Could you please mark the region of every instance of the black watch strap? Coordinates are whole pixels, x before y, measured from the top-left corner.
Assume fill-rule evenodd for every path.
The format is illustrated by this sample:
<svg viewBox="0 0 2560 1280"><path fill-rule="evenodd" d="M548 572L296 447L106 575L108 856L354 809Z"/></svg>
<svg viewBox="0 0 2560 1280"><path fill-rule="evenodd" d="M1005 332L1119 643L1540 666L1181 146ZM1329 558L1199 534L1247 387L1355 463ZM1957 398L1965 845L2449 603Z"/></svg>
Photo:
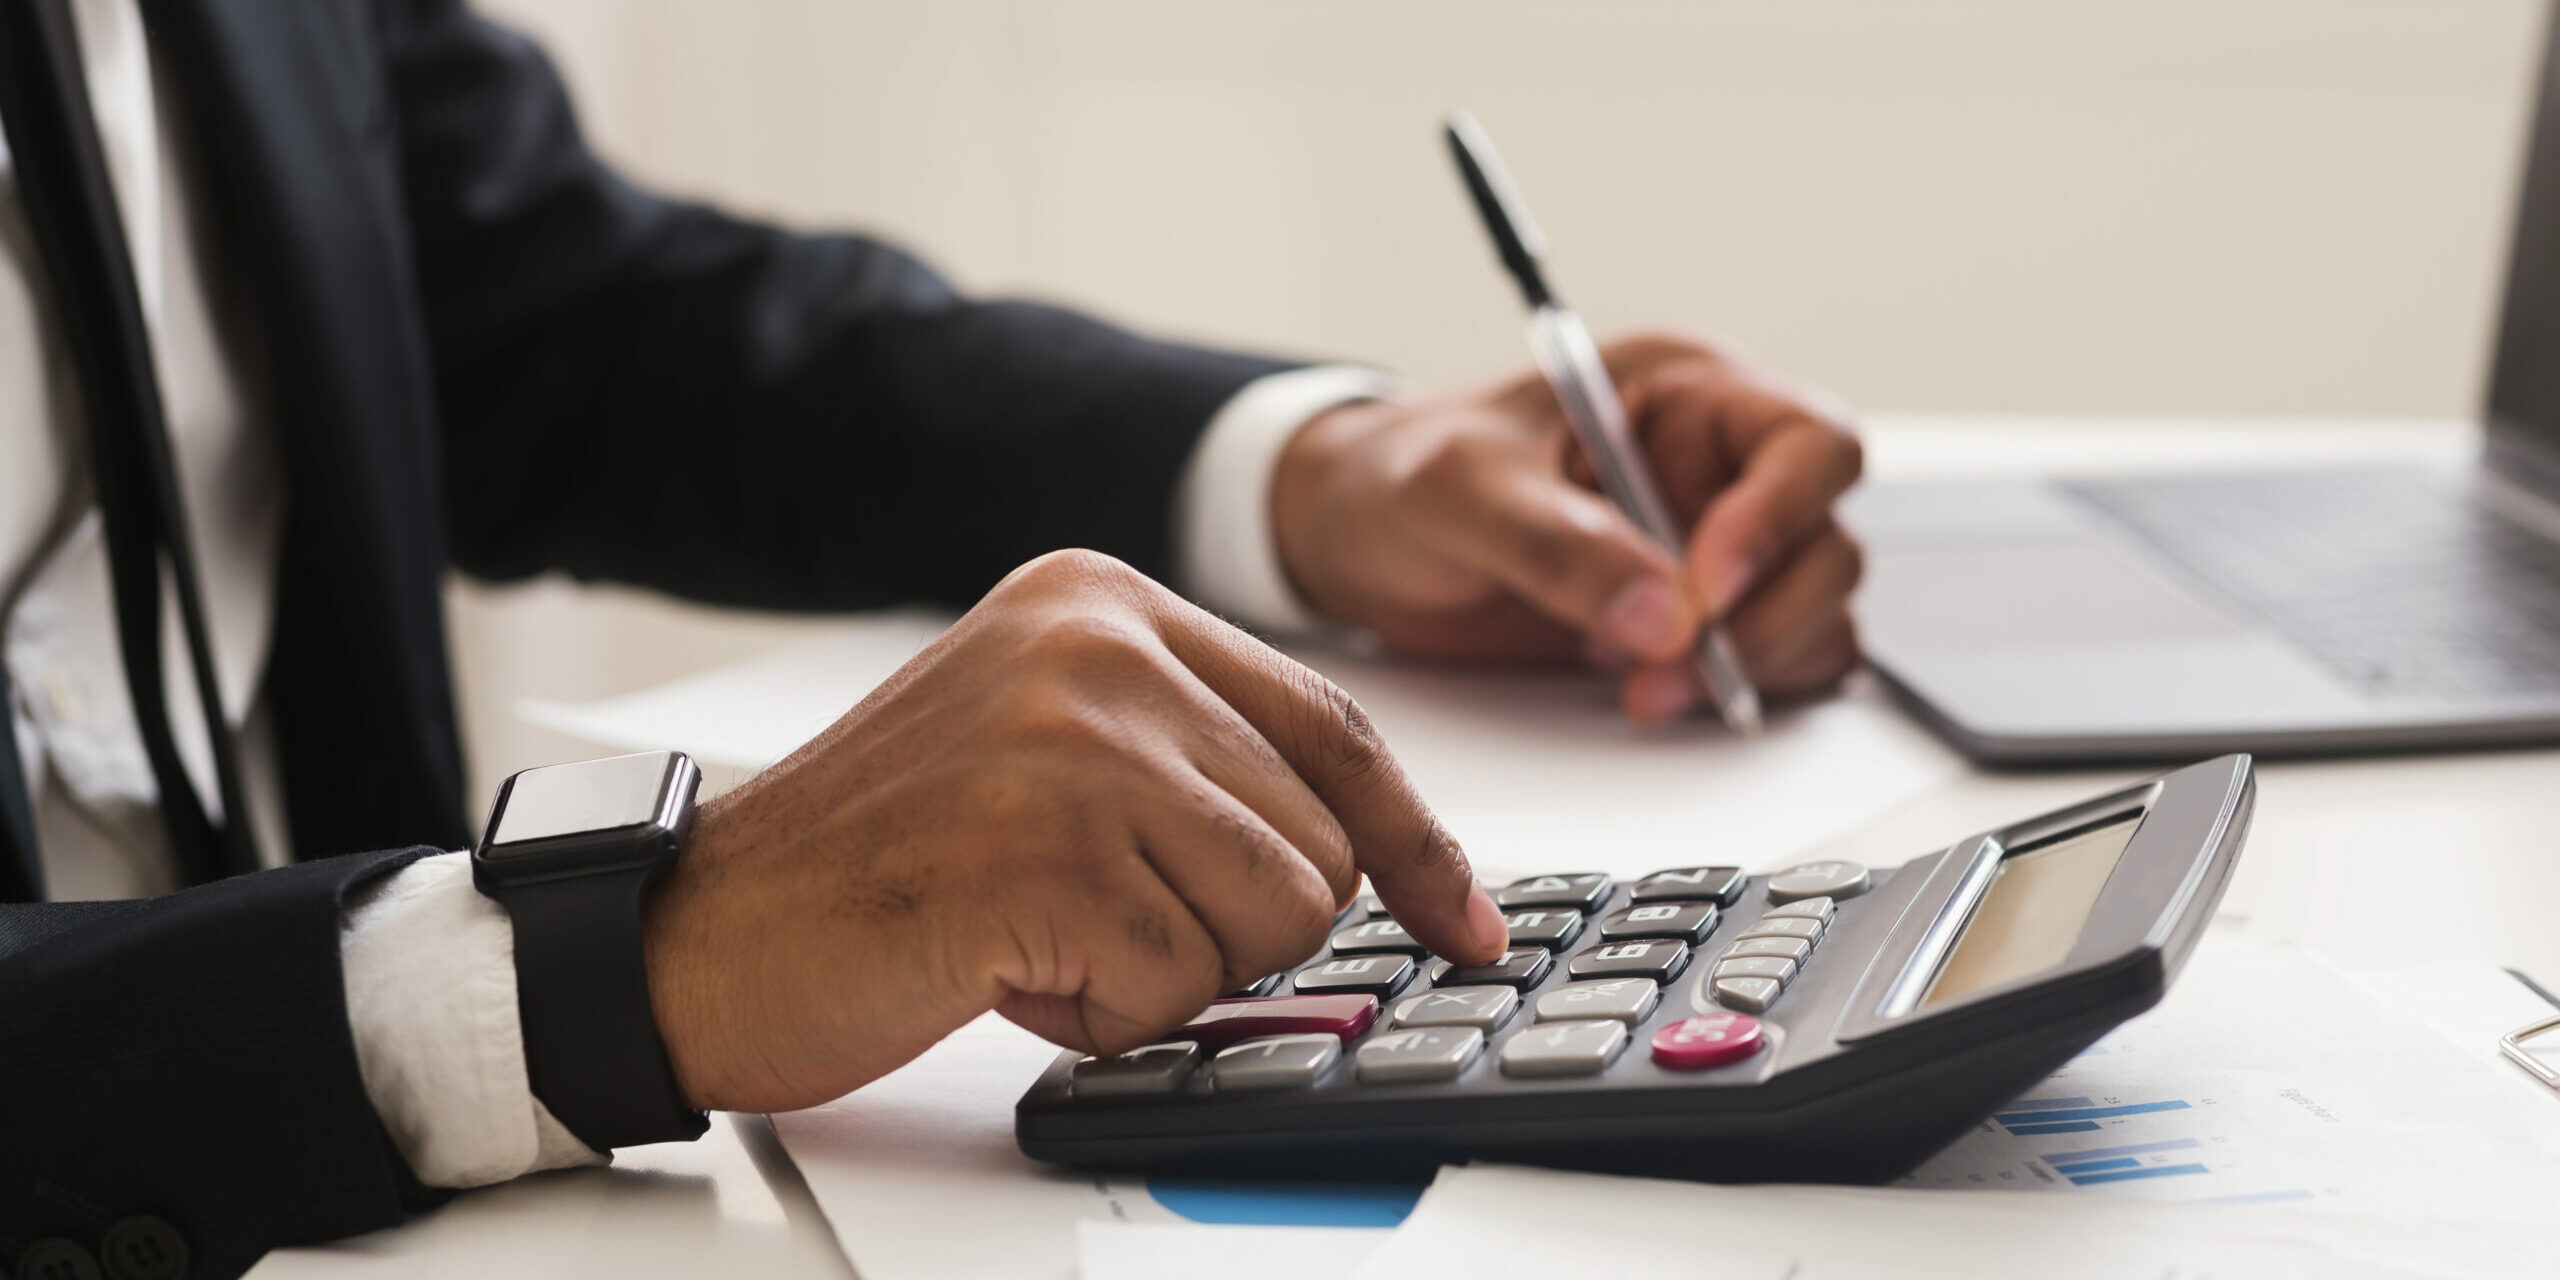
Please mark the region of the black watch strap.
<svg viewBox="0 0 2560 1280"><path fill-rule="evenodd" d="M649 869L510 886L502 897L513 922L520 1017L532 1090L557 1119L595 1150L698 1138L708 1127L707 1115L685 1103L656 1023L644 974L642 897L653 877Z"/></svg>

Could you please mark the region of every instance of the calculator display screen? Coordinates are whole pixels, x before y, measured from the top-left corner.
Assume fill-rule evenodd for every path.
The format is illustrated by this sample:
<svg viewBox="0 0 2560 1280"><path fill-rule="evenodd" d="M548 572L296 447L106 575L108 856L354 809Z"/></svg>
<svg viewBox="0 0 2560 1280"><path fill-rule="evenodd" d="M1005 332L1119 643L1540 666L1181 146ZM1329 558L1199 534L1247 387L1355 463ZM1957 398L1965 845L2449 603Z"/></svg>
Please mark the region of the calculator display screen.
<svg viewBox="0 0 2560 1280"><path fill-rule="evenodd" d="M1974 912L1921 1003L1925 1009L2058 966L2068 955L2140 821L2138 814L2040 844L2030 844L2006 853Z"/></svg>

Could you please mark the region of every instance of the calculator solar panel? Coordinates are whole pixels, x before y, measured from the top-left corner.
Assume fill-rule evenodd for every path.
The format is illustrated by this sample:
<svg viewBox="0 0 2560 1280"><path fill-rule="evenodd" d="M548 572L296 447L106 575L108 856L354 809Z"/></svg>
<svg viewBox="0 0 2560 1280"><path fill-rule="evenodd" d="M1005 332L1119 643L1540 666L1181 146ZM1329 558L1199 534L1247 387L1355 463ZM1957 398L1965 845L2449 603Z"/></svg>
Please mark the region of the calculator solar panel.
<svg viewBox="0 0 2560 1280"><path fill-rule="evenodd" d="M1303 1177L1423 1177L1444 1162L1485 1159L1712 1180L1881 1182L1909 1170L2122 1021L2158 1002L2213 910L2246 833L2254 792L2249 758L2229 755L1971 838L1893 869L1825 859L1764 876L1706 862L1622 881L1598 872L1556 871L1499 888L1512 946L1494 963L1459 967L1430 956L1367 896L1338 919L1328 946L1299 966L1218 1002L1160 1042L1109 1059L1064 1053L1017 1104L1018 1144L1036 1159L1098 1167Z"/></svg>

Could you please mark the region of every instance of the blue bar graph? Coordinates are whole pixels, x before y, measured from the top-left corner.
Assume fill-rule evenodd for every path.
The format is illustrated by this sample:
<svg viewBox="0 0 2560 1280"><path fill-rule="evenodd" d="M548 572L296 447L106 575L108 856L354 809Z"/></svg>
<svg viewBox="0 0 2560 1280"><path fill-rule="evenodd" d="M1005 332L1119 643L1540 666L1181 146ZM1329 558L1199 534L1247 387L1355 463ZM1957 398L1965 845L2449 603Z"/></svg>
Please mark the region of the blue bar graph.
<svg viewBox="0 0 2560 1280"><path fill-rule="evenodd" d="M2070 1176L2069 1180L2075 1185L2082 1186L2192 1174L2208 1173L2207 1165L2191 1164L2160 1166Z"/></svg>
<svg viewBox="0 0 2560 1280"><path fill-rule="evenodd" d="M2059 1173L2074 1176L2120 1169L2137 1168L2140 1162L2131 1156L2118 1158L2070 1163L2053 1163L2052 1167Z"/></svg>
<svg viewBox="0 0 2560 1280"><path fill-rule="evenodd" d="M2058 1162L2066 1162L2101 1159L2123 1156L2135 1156L2166 1151L2197 1148L2203 1145L2198 1139L2181 1138L2144 1143L2053 1153L2045 1157L2046 1161L2059 1167Z"/></svg>
<svg viewBox="0 0 2560 1280"><path fill-rule="evenodd" d="M2084 1108L2093 1105L2093 1100L2087 1097L2058 1097L2037 1099L2021 1099L2011 1102L2005 1110L2009 1113L2019 1113L2031 1111L2044 1111L2066 1108Z"/></svg>
<svg viewBox="0 0 2560 1280"><path fill-rule="evenodd" d="M2101 1127L2097 1122L2084 1120L2068 1122L2040 1124L2009 1124L2008 1128L2011 1135L2030 1136L2098 1131Z"/></svg>
<svg viewBox="0 0 2560 1280"><path fill-rule="evenodd" d="M2191 1104L2183 1100L2166 1101L2105 1107L2092 1107L2046 1111L2002 1112L1994 1117L1998 1122L2015 1130L2019 1123L2038 1124L2062 1121L2088 1121L2168 1111L2188 1109Z"/></svg>

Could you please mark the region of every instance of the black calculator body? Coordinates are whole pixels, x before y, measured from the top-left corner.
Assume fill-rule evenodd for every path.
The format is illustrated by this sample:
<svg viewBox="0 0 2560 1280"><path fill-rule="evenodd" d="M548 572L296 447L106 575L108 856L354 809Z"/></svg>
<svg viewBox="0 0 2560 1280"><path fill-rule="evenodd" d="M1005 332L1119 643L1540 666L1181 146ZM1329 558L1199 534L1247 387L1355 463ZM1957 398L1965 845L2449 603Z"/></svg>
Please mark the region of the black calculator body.
<svg viewBox="0 0 2560 1280"><path fill-rule="evenodd" d="M1531 877L1499 891L1514 923L1514 945L1501 964L1461 970L1393 945L1401 930L1362 901L1337 922L1332 945L1294 970L1212 1009L1162 1042L1110 1060L1063 1054L1017 1104L1017 1142L1032 1158L1091 1167L1231 1175L1420 1180L1444 1163L1485 1160L1718 1181L1883 1182L1909 1170L2162 995L2211 917L2246 835L2254 794L2250 759L2235 754L1988 832L1890 870L1826 861L1763 876L1702 865L1621 882L1588 873Z"/></svg>

